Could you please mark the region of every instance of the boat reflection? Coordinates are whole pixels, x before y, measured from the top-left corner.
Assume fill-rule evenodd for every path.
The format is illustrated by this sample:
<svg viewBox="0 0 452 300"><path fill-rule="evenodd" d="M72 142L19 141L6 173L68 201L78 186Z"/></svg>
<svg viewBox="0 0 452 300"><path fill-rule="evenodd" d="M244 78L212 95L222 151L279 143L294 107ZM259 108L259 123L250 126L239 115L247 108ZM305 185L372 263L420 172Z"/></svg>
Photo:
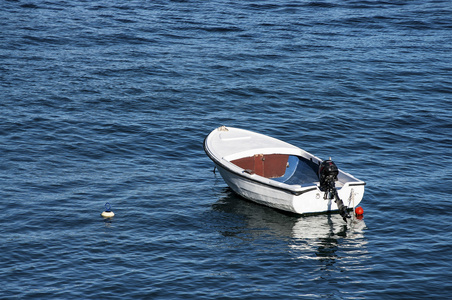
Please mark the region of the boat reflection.
<svg viewBox="0 0 452 300"><path fill-rule="evenodd" d="M338 256L338 250L342 253L346 252L347 259L355 255L360 257L367 255L366 240L364 235L366 227L364 220L353 218L345 223L339 214L325 214L302 217L287 214L243 199L232 192L229 188L224 188L221 199L212 205L212 210L222 214L213 220L215 228L226 238L235 238L239 243L243 242L282 246L281 244L287 245L290 253L297 259L309 259L322 260L328 263L334 263Z"/></svg>

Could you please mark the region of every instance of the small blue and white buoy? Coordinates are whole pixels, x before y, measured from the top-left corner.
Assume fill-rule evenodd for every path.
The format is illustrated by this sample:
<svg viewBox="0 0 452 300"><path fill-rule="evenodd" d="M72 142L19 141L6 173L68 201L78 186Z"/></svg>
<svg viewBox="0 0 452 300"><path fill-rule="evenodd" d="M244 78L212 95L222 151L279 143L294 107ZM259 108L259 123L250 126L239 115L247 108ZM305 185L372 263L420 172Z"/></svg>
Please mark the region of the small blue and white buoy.
<svg viewBox="0 0 452 300"><path fill-rule="evenodd" d="M104 210L101 214L102 217L106 218L110 218L114 216L115 215L111 210L111 206L109 202L108 201L105 205L105 212Z"/></svg>

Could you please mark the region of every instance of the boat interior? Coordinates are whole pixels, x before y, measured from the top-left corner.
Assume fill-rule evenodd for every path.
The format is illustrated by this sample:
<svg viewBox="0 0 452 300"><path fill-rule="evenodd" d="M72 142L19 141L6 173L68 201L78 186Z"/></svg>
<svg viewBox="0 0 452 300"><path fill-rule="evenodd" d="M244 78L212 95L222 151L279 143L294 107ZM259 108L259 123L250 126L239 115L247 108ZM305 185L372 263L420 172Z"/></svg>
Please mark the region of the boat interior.
<svg viewBox="0 0 452 300"><path fill-rule="evenodd" d="M318 175L318 164L309 159L302 157L293 155L281 154L255 154L257 155L242 158L230 161L241 168L246 172L250 174L254 174L275 180L276 181L291 185L296 184L304 186L317 185L319 180Z"/></svg>

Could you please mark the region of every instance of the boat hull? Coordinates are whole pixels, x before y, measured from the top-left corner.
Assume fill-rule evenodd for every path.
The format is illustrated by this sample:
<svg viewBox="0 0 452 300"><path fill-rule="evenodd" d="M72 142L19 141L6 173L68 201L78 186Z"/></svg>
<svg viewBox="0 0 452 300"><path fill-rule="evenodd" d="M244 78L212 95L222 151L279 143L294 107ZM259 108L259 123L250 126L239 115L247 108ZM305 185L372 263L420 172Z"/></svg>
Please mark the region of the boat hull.
<svg viewBox="0 0 452 300"><path fill-rule="evenodd" d="M247 179L225 169L220 165L216 164L216 166L226 184L236 193L244 198L262 205L268 206L280 210L298 214L310 214L339 211L337 205L332 198L324 199L324 194L317 186L313 187L298 195L292 193L288 191L276 189L272 187L259 182ZM343 200L345 206L351 209L357 206L362 200L364 193L364 185L351 186L347 185L338 190L339 197Z"/></svg>

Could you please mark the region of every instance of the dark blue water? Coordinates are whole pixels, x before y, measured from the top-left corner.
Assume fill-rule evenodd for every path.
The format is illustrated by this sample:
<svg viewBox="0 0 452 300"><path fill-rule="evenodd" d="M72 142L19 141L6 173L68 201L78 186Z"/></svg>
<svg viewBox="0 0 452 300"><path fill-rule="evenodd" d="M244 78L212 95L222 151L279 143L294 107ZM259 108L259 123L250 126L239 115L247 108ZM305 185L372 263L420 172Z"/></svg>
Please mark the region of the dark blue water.
<svg viewBox="0 0 452 300"><path fill-rule="evenodd" d="M13 0L0 2L0 254L0 298L90 299L447 299L452 291L451 235L452 195L452 6L448 0L378 1L367 0L327 1L195 1L73 1ZM368 183L363 201L364 219L344 223L338 214L296 218L243 200L231 192L213 168L202 147L204 136L221 124L249 129L288 141L324 159L331 156L338 166ZM108 201L117 216L108 221L99 215Z"/></svg>

